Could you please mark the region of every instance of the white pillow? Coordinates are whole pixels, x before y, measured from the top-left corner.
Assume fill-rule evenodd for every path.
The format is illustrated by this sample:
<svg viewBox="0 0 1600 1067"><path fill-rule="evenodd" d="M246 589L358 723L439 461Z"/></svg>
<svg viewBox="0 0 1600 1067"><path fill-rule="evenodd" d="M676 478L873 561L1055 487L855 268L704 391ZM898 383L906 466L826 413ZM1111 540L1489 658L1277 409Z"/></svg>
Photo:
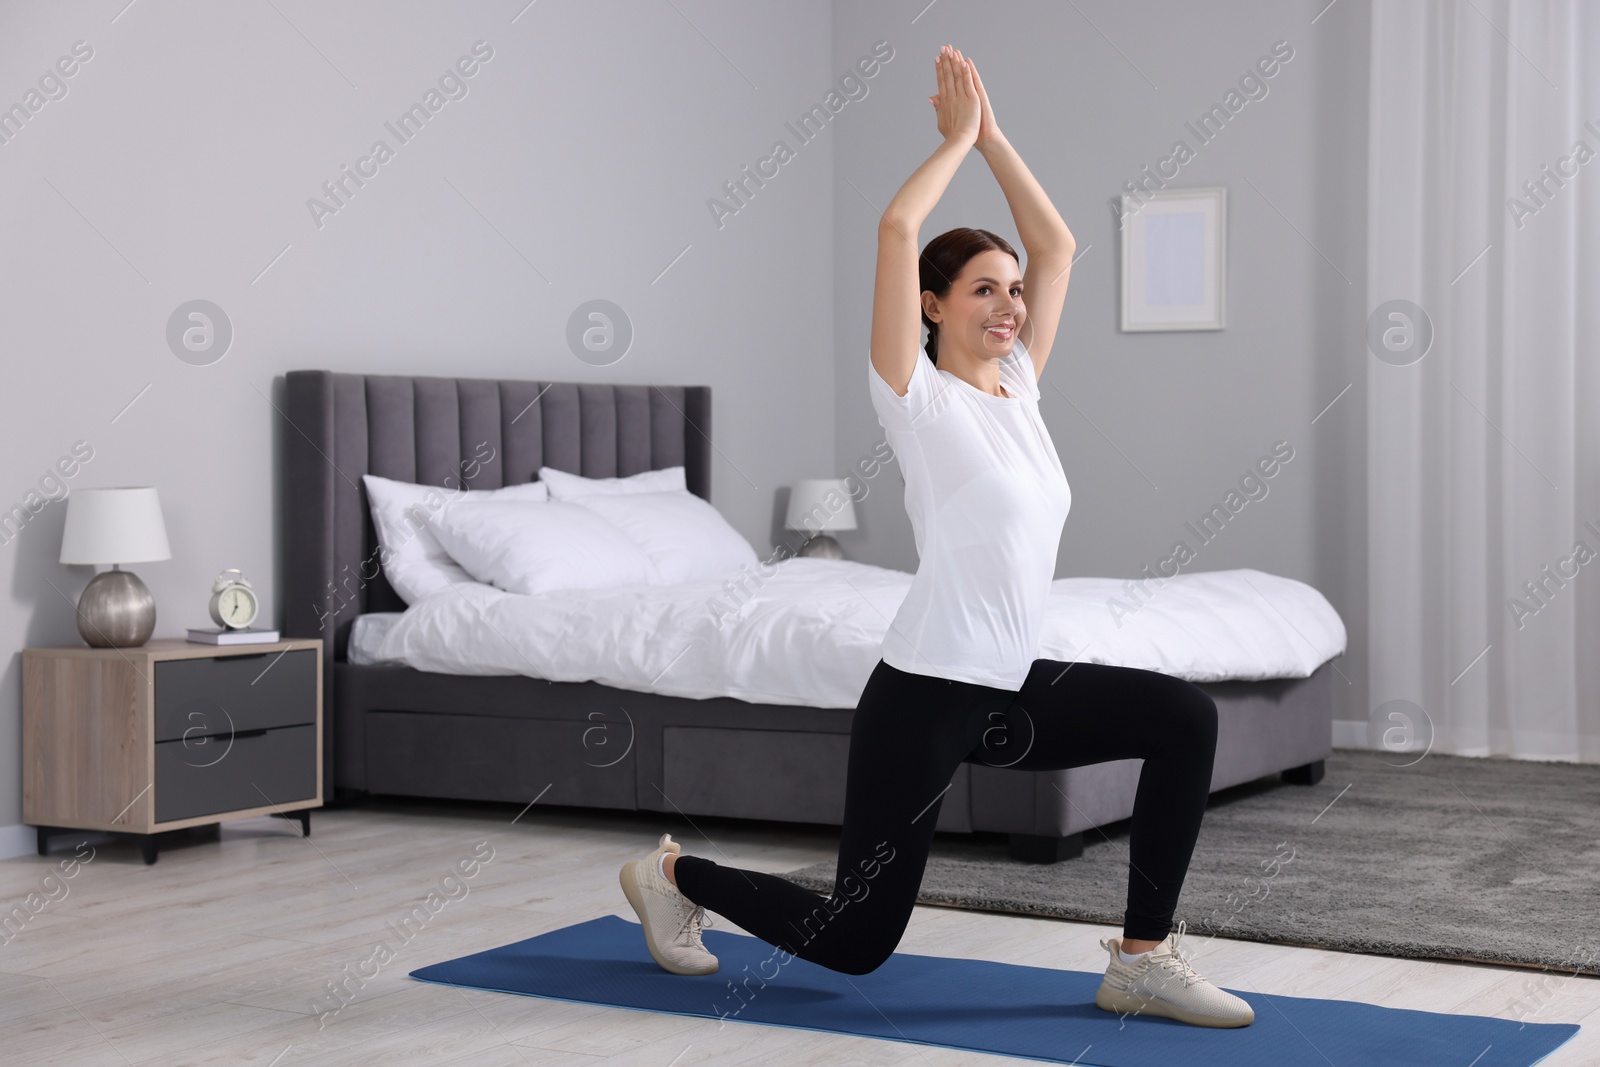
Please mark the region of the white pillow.
<svg viewBox="0 0 1600 1067"><path fill-rule="evenodd" d="M669 584L723 577L748 566L753 570L759 565L755 550L708 501L685 491L585 495L572 504L596 512L628 536L653 562L663 582Z"/></svg>
<svg viewBox="0 0 1600 1067"><path fill-rule="evenodd" d="M432 516L429 524L446 550L471 576L508 592L534 595L564 589L614 588L618 586L660 584L659 574L648 556L616 527L592 511L571 503L510 501L460 501Z"/></svg>
<svg viewBox="0 0 1600 1067"><path fill-rule="evenodd" d="M538 479L549 487L550 498L559 501L573 500L583 496L603 494L608 495L661 492L675 490L687 493L685 467L678 466L642 472L629 477L592 479L547 467L538 468Z"/></svg>
<svg viewBox="0 0 1600 1067"><path fill-rule="evenodd" d="M462 490L397 481L368 474L363 476L379 543L379 562L393 589L409 605L452 584L473 582L474 578L449 556L427 525L427 519L445 507L470 500L518 500L537 503L548 500L548 487L541 482L528 482L493 490Z"/></svg>

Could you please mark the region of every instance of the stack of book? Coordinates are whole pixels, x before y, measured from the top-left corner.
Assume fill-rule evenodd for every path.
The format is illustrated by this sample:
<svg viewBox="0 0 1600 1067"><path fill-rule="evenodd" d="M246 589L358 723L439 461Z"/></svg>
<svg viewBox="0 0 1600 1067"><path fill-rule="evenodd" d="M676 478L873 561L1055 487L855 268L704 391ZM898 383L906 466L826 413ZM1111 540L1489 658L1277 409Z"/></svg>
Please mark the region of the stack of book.
<svg viewBox="0 0 1600 1067"><path fill-rule="evenodd" d="M277 643L280 639L277 629L262 629L248 628L242 629L216 628L190 628L187 632L187 639L192 642L220 645L237 645L267 643Z"/></svg>

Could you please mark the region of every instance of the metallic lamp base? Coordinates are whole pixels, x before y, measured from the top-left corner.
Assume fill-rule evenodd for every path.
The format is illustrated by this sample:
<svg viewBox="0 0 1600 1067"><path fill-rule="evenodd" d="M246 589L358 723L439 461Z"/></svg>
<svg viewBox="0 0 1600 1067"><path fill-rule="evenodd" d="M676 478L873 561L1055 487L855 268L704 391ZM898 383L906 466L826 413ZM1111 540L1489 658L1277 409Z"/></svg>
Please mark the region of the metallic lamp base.
<svg viewBox="0 0 1600 1067"><path fill-rule="evenodd" d="M797 550L796 555L799 556L841 560L845 558L842 548L836 540L827 534L818 534L810 539Z"/></svg>
<svg viewBox="0 0 1600 1067"><path fill-rule="evenodd" d="M92 647L137 647L146 643L154 631L156 612L153 595L137 576L128 571L112 570L97 575L86 587L77 605L77 628L84 641Z"/></svg>

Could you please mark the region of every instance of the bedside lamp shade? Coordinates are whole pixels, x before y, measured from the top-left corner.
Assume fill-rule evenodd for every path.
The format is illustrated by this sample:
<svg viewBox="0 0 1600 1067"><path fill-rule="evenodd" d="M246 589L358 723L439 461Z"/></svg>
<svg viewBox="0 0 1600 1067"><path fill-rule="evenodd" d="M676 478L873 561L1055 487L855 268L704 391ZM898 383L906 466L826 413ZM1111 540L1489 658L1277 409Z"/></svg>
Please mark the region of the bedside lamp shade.
<svg viewBox="0 0 1600 1067"><path fill-rule="evenodd" d="M792 488L784 527L793 530L807 530L814 535L798 551L797 555L836 559L844 559L842 550L835 539L827 535L827 531L857 529L857 519L846 479L806 479L798 482Z"/></svg>
<svg viewBox="0 0 1600 1067"><path fill-rule="evenodd" d="M66 564L117 564L168 560L171 555L156 487L126 487L117 488L79 489L69 494L59 562Z"/></svg>
<svg viewBox="0 0 1600 1067"><path fill-rule="evenodd" d="M836 530L853 530L857 528L856 516L846 480L841 479L809 479L798 481L791 491L785 526L789 529L806 529L818 533Z"/></svg>
<svg viewBox="0 0 1600 1067"><path fill-rule="evenodd" d="M118 564L167 560L171 555L156 488L150 487L80 489L69 494L59 562L66 564L110 564L113 570L95 575L81 595L77 605L77 626L80 634L91 647L141 647L153 632L156 615L153 596L137 575L119 569Z"/></svg>

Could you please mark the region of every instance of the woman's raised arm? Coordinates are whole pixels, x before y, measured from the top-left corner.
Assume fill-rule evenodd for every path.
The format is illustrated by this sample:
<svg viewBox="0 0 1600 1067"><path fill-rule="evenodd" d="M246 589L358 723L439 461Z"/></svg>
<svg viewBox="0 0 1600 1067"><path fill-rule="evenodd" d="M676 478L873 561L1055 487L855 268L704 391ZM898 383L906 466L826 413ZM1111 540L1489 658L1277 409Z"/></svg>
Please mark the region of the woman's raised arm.
<svg viewBox="0 0 1600 1067"><path fill-rule="evenodd" d="M921 290L918 268L920 227L937 203L977 136L981 115L978 90L970 68L955 50L946 44L935 61L939 92L931 98L945 142L905 181L880 218L869 358L880 376L901 396L905 395L916 360L921 357Z"/></svg>
<svg viewBox="0 0 1600 1067"><path fill-rule="evenodd" d="M1075 249L1075 239L1047 195L997 126L992 108L974 63L967 62L981 103L980 131L973 145L989 165L1008 202L1019 237L1027 253L1027 268L1024 275L1023 298L1028 312L1021 329L1021 339L1033 360L1037 380L1051 351L1060 320Z"/></svg>

